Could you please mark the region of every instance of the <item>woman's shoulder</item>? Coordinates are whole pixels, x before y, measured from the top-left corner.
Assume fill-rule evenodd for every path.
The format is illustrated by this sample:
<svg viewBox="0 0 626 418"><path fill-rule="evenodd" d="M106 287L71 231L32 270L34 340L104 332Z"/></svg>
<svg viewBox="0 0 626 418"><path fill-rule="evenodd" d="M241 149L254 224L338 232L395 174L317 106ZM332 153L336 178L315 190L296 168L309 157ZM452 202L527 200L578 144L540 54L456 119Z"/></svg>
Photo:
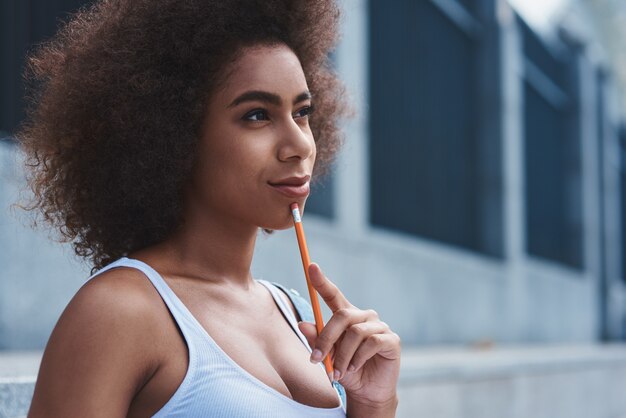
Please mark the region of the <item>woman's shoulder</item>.
<svg viewBox="0 0 626 418"><path fill-rule="evenodd" d="M82 322L89 318L102 329L110 327L109 335L128 339L130 334L144 350L149 346L156 348L160 346L156 343L165 336L164 333L167 328L163 326L164 322L171 321L170 313L158 292L142 271L134 268L121 266L106 271L91 278L79 289L66 308L68 320Z"/></svg>
<svg viewBox="0 0 626 418"><path fill-rule="evenodd" d="M131 268L119 267L99 274L91 278L77 291L64 310L55 327L55 331L73 335L73 338L80 339L85 342L92 341L99 341L104 344L103 348L110 344L116 343L123 346L130 340L139 348L146 349L158 339L163 320L170 316L153 286L140 271ZM80 343L77 347L89 348ZM150 354L149 350L144 354Z"/></svg>
<svg viewBox="0 0 626 418"><path fill-rule="evenodd" d="M132 269L115 268L93 277L80 288L68 304L58 320L45 348L33 398L33 409L66 411L107 409L124 410L136 391L156 370L160 365L159 323L162 319L155 299Z"/></svg>
<svg viewBox="0 0 626 418"><path fill-rule="evenodd" d="M79 289L66 307L67 315L73 317L94 316L100 321L115 321L128 320L126 327L138 326L145 328L151 325L159 326L157 322L152 319L159 310L163 310L163 305L157 292L151 283L142 272L136 269L121 266L101 273L91 278ZM81 315L72 315L77 312Z"/></svg>

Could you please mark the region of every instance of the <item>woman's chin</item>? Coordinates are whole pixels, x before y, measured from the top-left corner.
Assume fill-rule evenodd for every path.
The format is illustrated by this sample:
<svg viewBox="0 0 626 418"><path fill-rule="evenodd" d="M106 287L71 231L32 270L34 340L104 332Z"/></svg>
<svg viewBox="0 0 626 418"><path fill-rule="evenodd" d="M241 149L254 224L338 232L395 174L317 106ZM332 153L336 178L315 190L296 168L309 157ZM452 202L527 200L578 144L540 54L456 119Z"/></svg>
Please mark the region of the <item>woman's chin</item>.
<svg viewBox="0 0 626 418"><path fill-rule="evenodd" d="M264 229L275 230L285 230L290 228L294 226L292 221L288 222L278 223L267 224L263 224L265 225L259 227Z"/></svg>
<svg viewBox="0 0 626 418"><path fill-rule="evenodd" d="M284 230L294 227L294 222L293 217L291 212L287 209L286 213L282 216L280 218L268 220L265 222L259 224L260 228L274 230Z"/></svg>

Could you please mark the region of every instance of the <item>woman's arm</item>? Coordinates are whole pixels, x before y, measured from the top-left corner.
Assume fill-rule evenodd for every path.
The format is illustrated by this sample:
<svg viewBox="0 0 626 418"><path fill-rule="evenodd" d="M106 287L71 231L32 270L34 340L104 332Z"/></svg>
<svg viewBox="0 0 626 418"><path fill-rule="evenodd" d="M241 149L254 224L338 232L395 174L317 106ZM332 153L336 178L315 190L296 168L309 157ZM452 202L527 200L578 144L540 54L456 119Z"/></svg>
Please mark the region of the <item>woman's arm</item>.
<svg viewBox="0 0 626 418"><path fill-rule="evenodd" d="M396 412L399 400L397 394L396 394L394 398L386 404L372 405L365 403L361 403L348 395L346 414L347 418L393 418L396 416Z"/></svg>
<svg viewBox="0 0 626 418"><path fill-rule="evenodd" d="M44 352L28 417L32 418L43 417L125 417L134 395L154 372L158 366L155 338L157 326L154 319L154 303L138 281L129 279L128 274L112 271L90 281L79 290L63 312L52 333Z"/></svg>

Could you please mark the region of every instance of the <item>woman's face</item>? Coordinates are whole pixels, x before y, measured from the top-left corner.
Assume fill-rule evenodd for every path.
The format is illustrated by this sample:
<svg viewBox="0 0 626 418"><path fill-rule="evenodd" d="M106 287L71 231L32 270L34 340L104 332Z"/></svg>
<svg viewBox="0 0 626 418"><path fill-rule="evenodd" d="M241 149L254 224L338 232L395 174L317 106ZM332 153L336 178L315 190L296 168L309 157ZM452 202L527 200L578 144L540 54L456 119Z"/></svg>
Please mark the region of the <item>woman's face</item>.
<svg viewBox="0 0 626 418"><path fill-rule="evenodd" d="M285 45L246 47L241 56L233 65L226 81L211 98L208 104L198 149L199 153L192 184L194 199L199 200L202 213L223 221L271 229L285 229L293 225L289 205L297 201L302 211L308 194L308 181L300 189L301 195L290 197L281 192L284 188L271 186L289 177L311 177L316 155L316 147L310 127L308 114L312 103L303 71L297 56Z"/></svg>

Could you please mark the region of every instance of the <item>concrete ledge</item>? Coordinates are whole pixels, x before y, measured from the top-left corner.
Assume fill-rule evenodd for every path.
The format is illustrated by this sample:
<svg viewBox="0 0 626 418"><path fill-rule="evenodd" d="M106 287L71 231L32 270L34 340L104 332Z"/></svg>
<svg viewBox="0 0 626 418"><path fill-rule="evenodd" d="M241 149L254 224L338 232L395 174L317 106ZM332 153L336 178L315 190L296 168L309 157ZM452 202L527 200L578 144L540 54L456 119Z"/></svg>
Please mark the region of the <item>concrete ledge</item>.
<svg viewBox="0 0 626 418"><path fill-rule="evenodd" d="M42 355L41 351L5 352L0 351L0 418L11 418L26 417L33 393L37 374Z"/></svg>
<svg viewBox="0 0 626 418"><path fill-rule="evenodd" d="M461 418L626 418L626 397L623 392L626 387L626 345L601 345L550 345L497 347L490 349L432 348L422 349L403 349L402 366L400 380L398 417Z"/></svg>
<svg viewBox="0 0 626 418"><path fill-rule="evenodd" d="M542 345L532 346L513 346L476 349L448 347L430 347L426 348L404 347L399 385L400 401L397 418L626 418L626 398L623 394L626 387L626 345L617 344L577 345ZM41 358L41 351L28 352L0 352L0 418L26 417Z"/></svg>
<svg viewBox="0 0 626 418"><path fill-rule="evenodd" d="M22 381L18 378L11 381L4 381L0 380L0 418L17 418L26 417L34 389L35 382L34 379L30 381Z"/></svg>

